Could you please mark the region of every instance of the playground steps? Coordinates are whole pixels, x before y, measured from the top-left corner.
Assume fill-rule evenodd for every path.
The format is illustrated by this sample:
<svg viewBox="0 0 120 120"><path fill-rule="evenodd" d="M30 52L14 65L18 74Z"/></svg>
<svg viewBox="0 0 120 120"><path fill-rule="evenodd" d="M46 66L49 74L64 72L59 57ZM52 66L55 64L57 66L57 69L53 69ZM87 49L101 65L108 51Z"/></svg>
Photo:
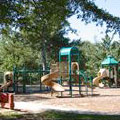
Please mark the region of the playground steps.
<svg viewBox="0 0 120 120"><path fill-rule="evenodd" d="M7 93L0 93L0 106L1 108L14 109L14 98L13 94Z"/></svg>

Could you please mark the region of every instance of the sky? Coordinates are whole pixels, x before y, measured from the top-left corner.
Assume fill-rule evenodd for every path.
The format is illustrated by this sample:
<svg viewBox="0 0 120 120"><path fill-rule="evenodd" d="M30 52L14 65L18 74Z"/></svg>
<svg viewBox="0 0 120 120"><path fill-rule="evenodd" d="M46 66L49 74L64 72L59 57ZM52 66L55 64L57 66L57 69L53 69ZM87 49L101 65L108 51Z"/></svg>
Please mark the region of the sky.
<svg viewBox="0 0 120 120"><path fill-rule="evenodd" d="M80 39L80 37L82 41L88 40L88 41L92 42L92 43L101 41L102 37L103 39L105 35L105 25L102 27L99 26L98 28L98 26L96 27L95 23L92 23L85 25L85 23L80 21L80 20L76 18L76 15L73 16L68 19L68 20L70 24L71 27L77 30L77 33L75 34L70 32L66 35L65 36L70 38L71 41L76 39ZM102 8L106 10L108 12L115 16L120 17L120 0L95 0L96 5L100 8ZM119 40L119 36L117 35L115 35L113 40ZM111 34L110 35L111 37Z"/></svg>

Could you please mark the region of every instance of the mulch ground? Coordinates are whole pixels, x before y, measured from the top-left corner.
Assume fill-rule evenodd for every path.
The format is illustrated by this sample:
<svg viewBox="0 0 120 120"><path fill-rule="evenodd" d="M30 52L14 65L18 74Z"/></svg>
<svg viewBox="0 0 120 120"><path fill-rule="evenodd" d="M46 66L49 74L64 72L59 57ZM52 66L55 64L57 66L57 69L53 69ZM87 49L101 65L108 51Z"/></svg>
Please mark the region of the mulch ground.
<svg viewBox="0 0 120 120"><path fill-rule="evenodd" d="M24 103L22 107L22 109L27 110L30 109L33 111L39 112L39 110L44 108L47 109L47 108L56 109L65 110L65 109L69 110L78 111L87 111L92 113L92 112L103 114L101 113L108 114L120 114L120 88L115 88L109 89L111 88L103 89L96 88L94 91L94 95L92 96L88 96L80 97L76 96L72 98L68 97L59 98L55 96L57 96L57 94L54 94L52 97L50 93L46 93L32 94L23 94L15 95L15 102L19 103L20 101L20 104ZM67 94L64 93L65 97ZM27 107L28 105L28 109L27 108ZM32 108L33 106L33 110Z"/></svg>

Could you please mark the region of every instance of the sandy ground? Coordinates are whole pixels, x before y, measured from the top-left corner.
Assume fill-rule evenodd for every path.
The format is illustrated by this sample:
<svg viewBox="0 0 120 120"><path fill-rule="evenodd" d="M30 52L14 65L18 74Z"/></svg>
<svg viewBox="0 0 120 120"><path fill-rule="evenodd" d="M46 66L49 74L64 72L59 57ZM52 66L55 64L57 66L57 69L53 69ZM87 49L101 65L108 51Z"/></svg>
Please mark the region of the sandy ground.
<svg viewBox="0 0 120 120"><path fill-rule="evenodd" d="M52 97L50 93L29 94L24 94L15 95L15 109L20 109L24 111L30 112L34 112L36 113L47 109L48 110L56 110L69 111L81 113L94 114L120 114L120 88L115 88L109 89L111 88L106 89L102 89L96 88L94 91L94 95L92 96L77 97L69 98L71 97L57 98L55 93Z"/></svg>

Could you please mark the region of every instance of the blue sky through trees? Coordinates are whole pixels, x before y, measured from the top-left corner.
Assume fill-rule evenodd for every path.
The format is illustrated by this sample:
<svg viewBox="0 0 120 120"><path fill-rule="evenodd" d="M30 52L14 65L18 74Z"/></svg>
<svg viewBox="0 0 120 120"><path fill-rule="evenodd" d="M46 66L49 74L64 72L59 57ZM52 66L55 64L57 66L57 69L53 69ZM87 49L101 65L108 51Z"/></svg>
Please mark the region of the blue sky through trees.
<svg viewBox="0 0 120 120"><path fill-rule="evenodd" d="M80 21L81 20L77 19L76 15L73 16L67 20L70 22L72 28L76 29L77 31L77 33L76 34L69 32L67 36L66 34L65 36L70 38L72 40L76 39L80 39L81 37L82 41L86 40L90 41L94 43L94 42L98 42L101 41L101 38L104 38L105 34L105 27L106 29L105 23L103 27L97 26L96 27L95 23L93 23L85 25L85 23ZM120 17L120 0L95 0L96 5L100 8L102 8L108 12L114 15L115 16ZM117 35L115 35L113 40L119 40L119 35L115 34ZM112 36L112 34L108 34L111 36Z"/></svg>

